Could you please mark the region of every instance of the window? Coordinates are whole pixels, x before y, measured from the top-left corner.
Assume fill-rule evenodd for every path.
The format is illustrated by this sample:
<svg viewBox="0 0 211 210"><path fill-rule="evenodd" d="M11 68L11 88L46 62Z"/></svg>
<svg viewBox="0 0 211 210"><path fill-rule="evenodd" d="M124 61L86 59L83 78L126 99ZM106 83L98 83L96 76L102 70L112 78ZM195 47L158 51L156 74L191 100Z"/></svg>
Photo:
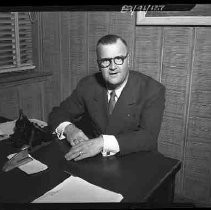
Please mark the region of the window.
<svg viewBox="0 0 211 210"><path fill-rule="evenodd" d="M0 12L0 73L15 71L20 71L28 69L32 69L35 68L32 61L32 24L30 20L30 14L27 12Z"/></svg>

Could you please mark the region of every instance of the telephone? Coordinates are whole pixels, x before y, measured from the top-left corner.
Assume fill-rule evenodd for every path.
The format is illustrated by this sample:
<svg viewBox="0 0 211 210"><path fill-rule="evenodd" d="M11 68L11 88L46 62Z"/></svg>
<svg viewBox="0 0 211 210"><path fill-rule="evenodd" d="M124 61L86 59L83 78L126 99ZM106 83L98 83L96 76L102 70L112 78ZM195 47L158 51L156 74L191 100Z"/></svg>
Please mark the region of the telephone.
<svg viewBox="0 0 211 210"><path fill-rule="evenodd" d="M41 127L36 123L29 120L26 115L23 114L23 110L21 108L19 111L19 116L15 123L14 132L15 133L11 134L9 139L11 140L13 145L17 148L21 148L28 144L30 150L37 146L42 144L43 143L50 142L55 136L50 130L48 126Z"/></svg>

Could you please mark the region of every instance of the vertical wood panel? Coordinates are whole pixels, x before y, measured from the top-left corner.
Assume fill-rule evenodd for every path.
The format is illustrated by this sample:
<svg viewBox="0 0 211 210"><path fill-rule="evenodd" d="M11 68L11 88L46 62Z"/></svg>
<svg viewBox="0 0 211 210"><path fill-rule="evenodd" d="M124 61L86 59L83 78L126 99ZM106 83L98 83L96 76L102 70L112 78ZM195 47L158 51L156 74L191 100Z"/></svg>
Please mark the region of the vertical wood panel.
<svg viewBox="0 0 211 210"><path fill-rule="evenodd" d="M187 95L186 84L188 84L188 77L190 69L190 65L191 43L192 32L190 28L182 27L178 28L166 27L164 30L163 56L162 73L162 79L161 77L162 82L166 87L166 106L164 115L164 119L166 119L168 125L171 119L175 124L166 129L169 131L170 129L177 131L174 129L178 126L182 126L182 130L179 131L179 135L182 143L181 146L183 146L184 139L185 115L185 107L187 104Z"/></svg>
<svg viewBox="0 0 211 210"><path fill-rule="evenodd" d="M41 92L39 84L35 84L26 84L18 87L19 95L20 99L20 108L23 109L24 114L29 118L43 119L42 118L42 107L41 100L42 100L41 96Z"/></svg>
<svg viewBox="0 0 211 210"><path fill-rule="evenodd" d="M190 113L190 117L194 117L195 116L200 117L204 118L203 117L207 118L205 117L211 118L211 91L193 91L191 95Z"/></svg>
<svg viewBox="0 0 211 210"><path fill-rule="evenodd" d="M109 32L110 33L119 35L125 39L128 45L129 50L130 54L130 68L133 69L134 53L134 47L135 39L134 41L135 33L135 16L131 16L127 14L119 12L110 12L109 15L110 15Z"/></svg>
<svg viewBox="0 0 211 210"><path fill-rule="evenodd" d="M76 83L75 84L75 79L76 77L78 82L82 77L86 76L88 72L87 61L87 12L73 12L75 13L71 13L70 19L71 17L70 26L71 27L70 34L70 63L71 75L72 91L74 87L75 89Z"/></svg>
<svg viewBox="0 0 211 210"><path fill-rule="evenodd" d="M55 105L56 104L52 102L52 99L56 97L55 96L54 91L51 90L54 90L53 84L52 80L54 79L50 78L49 79L49 80L44 83L43 86L43 97L44 101L43 99L44 113L44 121L48 122L47 121L48 115L52 109Z"/></svg>
<svg viewBox="0 0 211 210"><path fill-rule="evenodd" d="M211 28L196 28L196 34L194 55L193 62L193 74L191 83L190 102L190 111L189 115L188 128L187 143L185 153L185 170L184 191L185 195L199 201L204 201L208 202L211 198L211 169L210 165L211 161L211 107L210 109L211 101L211 74L210 70L211 62ZM193 181L196 184L192 185Z"/></svg>
<svg viewBox="0 0 211 210"><path fill-rule="evenodd" d="M186 151L185 166L185 175L184 193L186 197L190 197L199 201L208 201L210 197L210 146L209 144L199 143L193 143L189 142L187 145ZM192 185L193 183L194 181L194 185Z"/></svg>
<svg viewBox="0 0 211 210"><path fill-rule="evenodd" d="M0 91L0 116L7 117L5 118L12 119L16 119L18 115L19 106L18 93L16 88L12 87L10 88L1 88Z"/></svg>
<svg viewBox="0 0 211 210"><path fill-rule="evenodd" d="M61 100L61 62L60 35L60 26L59 28L60 20L60 14L57 12L45 12L42 14L43 36L43 68L48 71L53 72L53 75L51 83L52 90L51 90L53 93L53 97L48 99L52 100L47 102L50 103L54 106L58 104Z"/></svg>
<svg viewBox="0 0 211 210"><path fill-rule="evenodd" d="M61 28L61 32L62 62L63 63L62 70L62 80L61 84L62 88L62 99L66 98L72 91L76 85L73 78L77 78L77 81L88 74L87 61L87 12L61 12L61 23L60 21Z"/></svg>
<svg viewBox="0 0 211 210"><path fill-rule="evenodd" d="M162 38L162 31L160 27L137 27L136 29L136 33L135 54L135 58L134 62L135 66L135 70L139 71L159 81L161 69L161 58Z"/></svg>
<svg viewBox="0 0 211 210"><path fill-rule="evenodd" d="M98 40L103 36L108 34L109 28L109 17L110 13L108 12L88 12L88 65L89 73L93 73L98 71L98 68L96 60L97 59L96 54L96 45Z"/></svg>
<svg viewBox="0 0 211 210"><path fill-rule="evenodd" d="M172 144L180 146L180 148L182 148L184 140L184 122L179 118L174 117L164 116L162 124L161 129L159 136L159 143L163 143L165 142L172 143ZM172 147L172 153L174 153L174 147ZM182 156L179 158L182 159Z"/></svg>
<svg viewBox="0 0 211 210"><path fill-rule="evenodd" d="M159 143L165 141L169 142L169 139L171 139L174 144L180 143L180 155L179 159L182 160L184 159L184 150L186 139L186 132L187 110L189 96L188 91L189 93L189 77L191 69L192 43L192 39L193 33L191 28L187 27L164 27L163 30L163 51L162 72L161 81L166 87L166 105L162 127L159 138ZM182 190L184 174L184 165L180 172L177 176L177 186L176 190L179 194ZM177 148L172 143L172 153ZM180 130L176 129L180 126ZM172 122L172 124L168 124ZM172 138L168 138L171 136Z"/></svg>
<svg viewBox="0 0 211 210"><path fill-rule="evenodd" d="M44 71L47 69L43 69L43 58L42 54L43 50L42 43L43 39L42 34L43 33L42 28L43 30L42 23L42 12L37 12L37 17L36 21L32 24L32 38L33 56L33 61L35 65L37 70L40 71Z"/></svg>
<svg viewBox="0 0 211 210"><path fill-rule="evenodd" d="M70 12L62 12L61 15L60 25L61 27L61 39L62 63L61 81L61 100L62 100L68 96L71 92L71 76L70 59L70 36L71 27L70 25L71 21Z"/></svg>

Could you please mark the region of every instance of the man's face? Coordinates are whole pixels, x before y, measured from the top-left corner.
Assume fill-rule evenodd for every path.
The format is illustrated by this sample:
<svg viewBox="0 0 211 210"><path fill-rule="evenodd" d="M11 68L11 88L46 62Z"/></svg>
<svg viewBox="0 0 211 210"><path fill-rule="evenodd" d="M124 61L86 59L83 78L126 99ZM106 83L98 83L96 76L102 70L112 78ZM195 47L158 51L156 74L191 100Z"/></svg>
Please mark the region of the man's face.
<svg viewBox="0 0 211 210"><path fill-rule="evenodd" d="M97 49L97 59L103 61L101 60L106 60L111 58L115 58L117 64L116 65L114 59L110 60L111 62L109 66L103 68L103 67L99 65L99 68L102 73L102 75L107 84L112 88L116 88L122 84L125 80L127 77L129 72L128 63L129 56L126 57L128 58L122 59L123 61L122 65L118 65L121 60L122 56L123 58L128 54L127 49L123 42L121 40L117 40L117 42L116 43L104 45L100 44Z"/></svg>

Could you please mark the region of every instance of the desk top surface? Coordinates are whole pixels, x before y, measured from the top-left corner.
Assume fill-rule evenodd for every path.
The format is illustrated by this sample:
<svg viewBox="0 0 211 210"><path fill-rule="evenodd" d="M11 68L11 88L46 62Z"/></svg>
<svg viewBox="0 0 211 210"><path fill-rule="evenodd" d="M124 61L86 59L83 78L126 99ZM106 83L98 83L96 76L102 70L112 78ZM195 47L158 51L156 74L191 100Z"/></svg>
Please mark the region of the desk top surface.
<svg viewBox="0 0 211 210"><path fill-rule="evenodd" d="M91 183L112 191L122 194L124 198L122 202L140 202L146 200L156 188L172 175L175 175L181 167L181 162L177 160L165 157L161 153L144 152L140 152L118 157L113 156L105 158L100 155L82 160L77 162L73 161L66 161L64 155L70 148L65 140L54 140L48 145L41 148L32 154L33 157L45 164L48 165L48 169L43 172L31 175L28 175L17 168L5 173L0 171L0 202L30 202L37 198L63 181L70 176L63 171L65 171L82 178ZM0 142L0 167L2 168L7 159L6 156L16 151L7 140Z"/></svg>

